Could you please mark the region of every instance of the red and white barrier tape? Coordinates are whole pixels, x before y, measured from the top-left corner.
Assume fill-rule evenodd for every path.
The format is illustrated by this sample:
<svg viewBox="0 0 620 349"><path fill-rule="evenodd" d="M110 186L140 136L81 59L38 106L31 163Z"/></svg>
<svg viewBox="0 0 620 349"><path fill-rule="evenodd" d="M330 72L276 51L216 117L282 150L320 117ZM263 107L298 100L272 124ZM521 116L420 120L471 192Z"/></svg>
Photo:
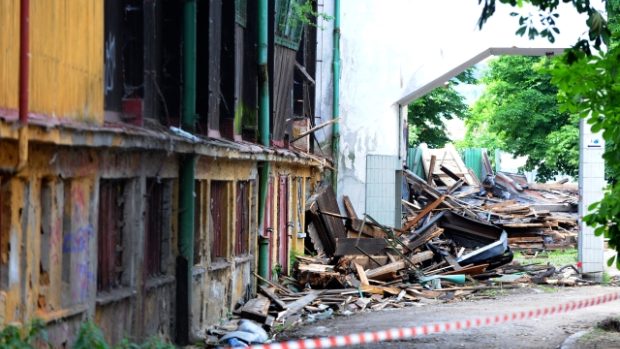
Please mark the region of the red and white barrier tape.
<svg viewBox="0 0 620 349"><path fill-rule="evenodd" d="M432 334L463 330L479 327L496 325L504 323L556 315L618 300L620 296L620 291L579 301L573 301L557 305L543 307L526 311L518 311L483 317L475 317L470 319L436 323L404 328L394 328L386 330L345 335L333 336L310 339L293 340L284 342L254 345L249 348L254 349L308 349L331 348L396 340L400 340Z"/></svg>

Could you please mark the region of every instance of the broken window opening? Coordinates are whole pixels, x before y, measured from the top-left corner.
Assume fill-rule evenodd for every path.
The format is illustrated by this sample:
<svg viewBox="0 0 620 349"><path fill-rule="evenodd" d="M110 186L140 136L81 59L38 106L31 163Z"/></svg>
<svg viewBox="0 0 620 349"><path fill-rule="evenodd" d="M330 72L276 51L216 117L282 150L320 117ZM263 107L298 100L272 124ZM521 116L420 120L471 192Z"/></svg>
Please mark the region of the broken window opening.
<svg viewBox="0 0 620 349"><path fill-rule="evenodd" d="M112 121L122 120L131 122L142 119L142 103L144 95L144 36L143 32L144 24L143 2L139 0L132 0L114 1L106 0L104 7L105 11L104 36L104 108L106 112L106 117Z"/></svg>
<svg viewBox="0 0 620 349"><path fill-rule="evenodd" d="M298 49L301 36L304 26L303 21L298 17L304 14L297 13L294 8L294 6L302 6L302 0L276 0L276 17L275 42L280 45L296 50Z"/></svg>

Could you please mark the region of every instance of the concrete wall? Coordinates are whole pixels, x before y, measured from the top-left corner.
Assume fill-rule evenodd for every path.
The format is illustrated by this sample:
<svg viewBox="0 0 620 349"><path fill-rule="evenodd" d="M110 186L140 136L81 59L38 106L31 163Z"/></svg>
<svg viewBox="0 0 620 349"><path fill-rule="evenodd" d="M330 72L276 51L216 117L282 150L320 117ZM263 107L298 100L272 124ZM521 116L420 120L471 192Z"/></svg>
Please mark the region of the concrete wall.
<svg viewBox="0 0 620 349"><path fill-rule="evenodd" d="M399 107L399 103L405 104L439 86L461 71L494 53L487 49L493 47L526 49L568 47L584 30L584 18L576 15L570 6L563 6L561 18L557 22L562 34L553 46L545 40L530 41L514 35L518 26L517 19L508 15L513 9L498 4L498 10L481 31L477 30L476 24L482 9L476 0L448 0L426 1L395 0L387 1L360 0L341 0L341 32L340 121L341 139L339 159L338 198L345 194L349 196L357 212L362 213L365 207L366 154L403 156L402 122L406 115ZM317 58L317 90L316 113L322 122L332 118L332 39L333 21L322 20L319 24ZM333 0L319 0L319 11L333 15ZM330 141L331 131L327 128L317 133L320 140L326 143Z"/></svg>

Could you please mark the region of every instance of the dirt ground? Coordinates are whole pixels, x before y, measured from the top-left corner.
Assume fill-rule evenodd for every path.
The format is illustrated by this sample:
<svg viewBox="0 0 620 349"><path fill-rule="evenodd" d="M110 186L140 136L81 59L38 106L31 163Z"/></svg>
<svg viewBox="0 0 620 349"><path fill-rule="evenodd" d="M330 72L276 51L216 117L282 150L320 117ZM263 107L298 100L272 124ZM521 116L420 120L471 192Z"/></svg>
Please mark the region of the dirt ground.
<svg viewBox="0 0 620 349"><path fill-rule="evenodd" d="M552 305L579 300L599 295L620 291L618 287L587 286L583 287L548 289L532 288L513 290L506 294L495 295L495 298L471 300L444 304L429 304L418 307L362 313L349 316L337 316L331 319L303 325L283 334L278 340L317 337L380 330L396 327L409 327L428 323L463 319L519 310L527 310L544 305ZM357 348L530 348L559 348L565 339L574 333L591 329L600 321L606 318L620 316L620 300L605 304L546 318L517 322L512 322L496 326L479 328L467 331L433 335L402 341L361 346Z"/></svg>

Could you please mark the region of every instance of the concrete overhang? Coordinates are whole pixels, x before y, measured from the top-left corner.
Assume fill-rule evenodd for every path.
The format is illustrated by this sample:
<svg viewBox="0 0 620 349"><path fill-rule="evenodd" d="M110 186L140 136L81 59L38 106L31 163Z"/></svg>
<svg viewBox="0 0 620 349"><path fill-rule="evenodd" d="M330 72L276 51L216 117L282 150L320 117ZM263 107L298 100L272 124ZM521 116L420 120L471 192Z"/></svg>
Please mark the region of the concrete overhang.
<svg viewBox="0 0 620 349"><path fill-rule="evenodd" d="M427 94L436 88L442 86L448 81L472 66L491 56L508 55L541 56L553 56L561 54L567 48L555 47L491 47L480 52L463 61L447 66L445 72L434 76L428 76L420 81L413 79L403 96L397 102L398 105L404 106L421 97Z"/></svg>

